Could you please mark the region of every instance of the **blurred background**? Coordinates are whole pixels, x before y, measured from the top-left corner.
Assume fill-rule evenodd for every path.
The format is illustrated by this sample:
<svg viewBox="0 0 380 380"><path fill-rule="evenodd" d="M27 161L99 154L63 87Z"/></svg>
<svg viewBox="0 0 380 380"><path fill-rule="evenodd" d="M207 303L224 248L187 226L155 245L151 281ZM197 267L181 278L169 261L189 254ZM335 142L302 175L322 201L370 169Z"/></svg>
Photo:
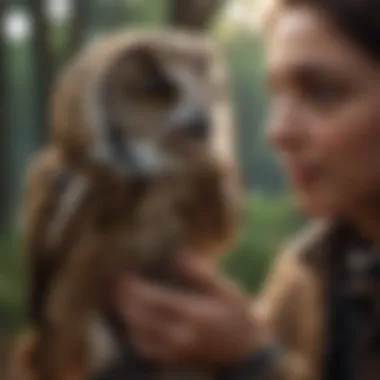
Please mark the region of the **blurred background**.
<svg viewBox="0 0 380 380"><path fill-rule="evenodd" d="M27 285L23 266L22 251L18 237L19 229L20 202L23 192L26 167L31 156L46 140L49 127L46 120L51 85L62 66L84 44L100 34L123 28L159 28L171 25L200 30L204 33L212 36L220 45L228 66L231 79L236 122L239 137L237 149L240 166L248 192L244 225L238 242L222 263L222 269L248 292L254 292L258 290L273 259L284 240L304 222L294 210L273 150L265 143L264 128L270 105L265 85L265 57L263 47L257 32L258 15L253 9L254 1L250 0L48 0L0 0L0 163L1 192L0 200L0 359L2 345L25 324L23 295Z"/></svg>

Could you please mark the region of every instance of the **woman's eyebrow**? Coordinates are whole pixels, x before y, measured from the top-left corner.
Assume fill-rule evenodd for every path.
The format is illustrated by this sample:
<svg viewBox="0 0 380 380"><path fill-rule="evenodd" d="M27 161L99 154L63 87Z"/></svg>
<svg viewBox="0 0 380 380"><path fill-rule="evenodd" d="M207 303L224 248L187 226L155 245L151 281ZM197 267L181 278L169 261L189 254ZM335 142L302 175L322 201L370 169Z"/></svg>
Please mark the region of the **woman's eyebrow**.
<svg viewBox="0 0 380 380"><path fill-rule="evenodd" d="M280 82L285 78L303 82L308 81L313 78L324 76L330 76L335 75L338 70L335 65L328 65L315 62L296 62L282 65L275 67L270 67L266 70L265 75L266 82L269 87L273 87L276 83Z"/></svg>
<svg viewBox="0 0 380 380"><path fill-rule="evenodd" d="M290 64L288 68L290 74L298 79L303 80L312 78L317 77L327 77L338 76L344 72L345 70L341 62L334 62L318 61L314 61L300 62L295 62L294 64Z"/></svg>
<svg viewBox="0 0 380 380"><path fill-rule="evenodd" d="M267 69L264 73L265 81L266 85L270 88L276 88L283 83L291 81L294 83L312 83L318 80L336 80L340 78L344 79L344 74L345 70L341 62L329 62L313 60L307 60L301 61L288 62L273 66L267 65Z"/></svg>

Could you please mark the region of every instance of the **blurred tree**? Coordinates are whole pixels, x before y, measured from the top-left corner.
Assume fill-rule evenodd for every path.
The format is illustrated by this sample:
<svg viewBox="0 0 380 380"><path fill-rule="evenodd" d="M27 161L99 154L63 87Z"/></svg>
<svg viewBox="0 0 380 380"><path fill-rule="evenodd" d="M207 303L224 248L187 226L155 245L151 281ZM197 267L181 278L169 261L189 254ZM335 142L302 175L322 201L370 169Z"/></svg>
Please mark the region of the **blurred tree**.
<svg viewBox="0 0 380 380"><path fill-rule="evenodd" d="M87 31L88 23L87 24L88 18L89 7L91 1L87 0L72 0L72 14L69 31L69 36L67 46L66 46L64 59L68 59L78 51L82 46L85 41Z"/></svg>
<svg viewBox="0 0 380 380"><path fill-rule="evenodd" d="M14 6L16 6L25 5L26 0L8 0L9 5ZM3 4L6 0L2 0Z"/></svg>
<svg viewBox="0 0 380 380"><path fill-rule="evenodd" d="M45 1L43 0L33 0L28 3L33 22L33 52L34 58L33 65L34 71L35 91L36 95L35 98L36 124L38 125L37 138L38 142L41 143L46 139L48 134L47 117L47 109L54 69L53 50L50 39L50 31L48 19L46 14ZM82 0L77 2L82 2Z"/></svg>
<svg viewBox="0 0 380 380"><path fill-rule="evenodd" d="M209 25L224 2L224 0L172 0L171 4L171 8L169 12L169 22L171 25L180 26L188 29L201 30L205 30Z"/></svg>
<svg viewBox="0 0 380 380"><path fill-rule="evenodd" d="M0 232L5 232L9 230L9 217L10 209L9 205L10 175L10 155L11 155L9 139L9 108L8 79L9 77L7 69L7 46L4 32L4 28L0 28L0 177L2 181L0 195ZM3 26L5 18L7 5L7 1L1 0L0 3L0 26Z"/></svg>
<svg viewBox="0 0 380 380"><path fill-rule="evenodd" d="M167 17L170 5L172 0L155 0L154 2L150 1L142 1L120 0L127 5L127 13L126 26L151 27L151 26L158 27L163 26L167 24Z"/></svg>
<svg viewBox="0 0 380 380"><path fill-rule="evenodd" d="M239 132L238 152L245 181L249 187L258 188L267 193L281 193L284 189L284 179L274 153L266 140L264 130L268 115L270 102L265 81L265 70L264 51L262 43L258 38L249 33L238 31L232 37L223 43L224 48L229 66L237 124Z"/></svg>
<svg viewBox="0 0 380 380"><path fill-rule="evenodd" d="M95 33L99 31L103 32L104 31L109 32L117 28L126 23L129 12L129 0L128 2L121 0L109 0L105 1L97 0L91 0L88 5L92 2L91 9L87 6L87 12L89 13L91 20L91 25L92 29ZM137 3L141 3L139 0Z"/></svg>
<svg viewBox="0 0 380 380"><path fill-rule="evenodd" d="M105 1L99 0L92 0L90 12L90 24L92 32L108 32L113 30L138 27L139 28L161 27L167 23L167 19L168 7L172 0L156 0L152 1L142 0L109 0Z"/></svg>

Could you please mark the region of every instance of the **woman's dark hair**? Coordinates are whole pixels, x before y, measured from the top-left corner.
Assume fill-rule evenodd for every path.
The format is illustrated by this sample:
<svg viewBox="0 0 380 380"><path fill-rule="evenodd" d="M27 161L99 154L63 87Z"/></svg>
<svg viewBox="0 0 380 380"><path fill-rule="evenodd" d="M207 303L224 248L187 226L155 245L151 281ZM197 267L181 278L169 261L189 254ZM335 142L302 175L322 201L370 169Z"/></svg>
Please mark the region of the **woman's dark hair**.
<svg viewBox="0 0 380 380"><path fill-rule="evenodd" d="M375 59L380 61L380 0L278 0L280 7L285 8L300 5L310 6L321 12L337 27L362 50L368 55Z"/></svg>

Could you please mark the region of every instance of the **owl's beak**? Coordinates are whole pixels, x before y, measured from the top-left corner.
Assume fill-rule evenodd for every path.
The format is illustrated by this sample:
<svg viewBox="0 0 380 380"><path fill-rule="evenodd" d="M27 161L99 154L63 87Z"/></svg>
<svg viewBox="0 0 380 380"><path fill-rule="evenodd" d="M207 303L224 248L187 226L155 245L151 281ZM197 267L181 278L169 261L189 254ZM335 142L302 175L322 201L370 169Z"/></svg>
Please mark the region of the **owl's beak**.
<svg viewBox="0 0 380 380"><path fill-rule="evenodd" d="M208 116L206 112L200 111L194 111L184 122L183 129L183 133L190 137L195 139L200 140L207 138L209 134L210 130L210 121Z"/></svg>

